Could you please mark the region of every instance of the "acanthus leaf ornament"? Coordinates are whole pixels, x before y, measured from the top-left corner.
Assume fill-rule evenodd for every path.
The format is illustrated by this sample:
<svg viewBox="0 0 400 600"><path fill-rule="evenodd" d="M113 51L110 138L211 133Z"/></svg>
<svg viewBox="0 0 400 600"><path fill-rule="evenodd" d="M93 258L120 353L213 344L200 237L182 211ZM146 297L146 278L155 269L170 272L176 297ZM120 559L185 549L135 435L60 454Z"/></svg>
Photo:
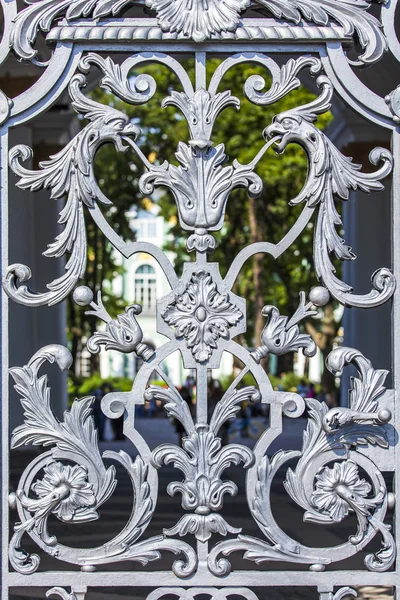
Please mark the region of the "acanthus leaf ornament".
<svg viewBox="0 0 400 600"><path fill-rule="evenodd" d="M26 285L17 285L30 279L31 274L29 268L24 265L11 265L6 273L3 286L7 294L17 302L31 306L52 305L61 301L72 291L78 281L85 274L87 246L83 206L92 207L96 201L110 205L110 200L104 196L98 186L93 173L93 160L98 147L107 142L113 143L118 151L123 152L129 148L121 141L128 136L136 137L140 130L130 120L128 116L109 106L100 104L84 96L81 90L87 83L84 74L77 74L71 80L69 87L72 105L78 114L82 114L89 122L62 150L48 160L41 162L39 170L30 170L22 166L19 161L25 161L32 157L32 150L26 146L17 146L10 151L10 166L19 178L18 187L35 191L41 189L50 189L52 199L66 197L66 203L60 214L59 224L64 225L64 229L48 247L44 254L48 257L60 257L67 253L71 253L65 268L65 274L47 285L49 291L42 293L31 292Z"/></svg>
<svg viewBox="0 0 400 600"><path fill-rule="evenodd" d="M270 88L265 92L262 91L266 84L265 79L259 75L251 75L244 84L244 93L249 100L259 105L271 105L284 97L293 90L297 89L301 86L301 82L298 76L301 70L308 66L310 73L315 76L319 74L322 68L321 60L311 55L305 55L297 58L290 58L278 71L273 78Z"/></svg>
<svg viewBox="0 0 400 600"><path fill-rule="evenodd" d="M379 409L379 399L385 391L384 383L388 374L387 370L375 370L370 361L363 356L359 351L345 347L339 347L331 352L327 359L327 367L334 375L341 375L344 367L349 364L354 363L362 376L361 378L351 378L351 388L349 392L349 407L337 407L329 410L323 420L323 428L328 434L341 426L355 422L366 422L381 425L390 421L392 417L391 411L386 408Z"/></svg>
<svg viewBox="0 0 400 600"><path fill-rule="evenodd" d="M380 551L386 557L381 560L376 556L370 555L366 557L365 564L372 570L387 570L393 562L395 556L393 538L388 532L386 525L375 517L374 511L387 501L387 491L382 477L375 479L374 490L370 484L359 478L357 462L357 447L370 444L388 448L387 431L381 426L392 418L390 411L381 411L382 420L376 417L377 400L385 390L383 385L387 372L374 370L371 364L361 353L349 348L338 348L326 359L329 366L338 365L341 369L353 361L359 372L361 378L353 378L353 387L350 393L350 408L328 410L327 406L311 399L307 400L311 417L303 442L302 455L295 470L288 469L285 487L292 498L306 510L304 519L315 522L340 521L351 511L355 512L358 522L358 532L348 538L351 544L356 545L365 541L368 529L381 532L384 542L384 549ZM299 483L302 476L320 462L319 455L327 454L325 463L339 456L341 450L343 461L334 463L333 467L321 466L316 473L315 486L310 497ZM346 417L341 419L341 410Z"/></svg>
<svg viewBox="0 0 400 600"><path fill-rule="evenodd" d="M27 554L21 547L22 536L27 533L51 556L82 566L127 561L136 561L144 564L160 558L160 551L165 550L184 555L186 560L176 560L172 570L181 578L189 575L196 569L196 558L192 549L184 542L171 542L163 536L155 536L144 541L138 541L149 523L155 508L148 481L148 468L140 455L134 460L124 451L106 451L102 457L118 461L126 470L132 483L134 500L132 513L125 527L111 540L94 549L72 548L58 543L57 538L48 532L48 517L53 513L60 521L77 523L99 519L98 508L108 500L113 493L117 483L114 466L106 468L99 450L98 441L91 408L94 398L86 398L74 401L70 410L65 412L63 422L59 421L52 412L46 376L38 378L38 371L45 361L56 362L61 370L67 370L71 364L72 356L64 346L50 345L37 352L25 367L11 369L16 391L21 395L21 403L24 409L24 424L14 430L12 436L12 447L30 444L53 448L33 459L22 475L16 493L10 494L9 501L10 507L17 508L21 521L14 526L14 534L10 542L9 559L16 571L26 574L34 573L40 565L40 556ZM29 491L35 492L36 498L31 497ZM66 466L62 461L76 463ZM43 472L42 480L36 477Z"/></svg>
<svg viewBox="0 0 400 600"><path fill-rule="evenodd" d="M290 142L298 143L305 149L309 160L309 171L305 185L299 195L290 201L291 206L304 202L309 207L319 207L314 237L314 257L316 274L334 298L345 305L358 307L377 306L383 303L393 295L395 288L395 278L389 269L383 268L375 272L372 277L373 290L364 296L352 294L352 287L335 277L335 269L330 259L330 254L334 253L339 260L352 260L356 258L352 250L338 234L335 228L343 224L335 205L335 196L345 201L349 199L351 190L359 189L365 192L380 191L384 188L380 181L389 175L393 166L393 158L390 152L383 148L375 148L370 155L371 164L383 163L378 171L366 174L361 172L361 166L353 163L351 159L344 156L315 124L318 115L330 109L333 90L332 84L326 76L319 76L316 83L322 90L321 94L311 103L285 111L275 117L273 123L265 129L266 138L278 137L275 143L277 153L283 152Z"/></svg>
<svg viewBox="0 0 400 600"><path fill-rule="evenodd" d="M17 56L25 60L34 60L38 52L33 48L37 35L38 31L48 32L56 19L64 13L68 20L72 20L91 15L96 19L111 14L115 14L124 7L131 3L132 0L41 0L31 3L17 14L14 25L11 31L10 44Z"/></svg>
<svg viewBox="0 0 400 600"><path fill-rule="evenodd" d="M197 361L201 363L207 361L218 346L219 338L229 339L229 329L243 318L243 314L240 309L231 302L227 294L221 294L218 290L217 285L213 280L211 274L204 271L200 271L193 274L184 291L176 297L173 303L169 304L163 312L162 317L165 322L175 329L175 338L183 339Z"/></svg>
<svg viewBox="0 0 400 600"><path fill-rule="evenodd" d="M280 561L310 564L328 564L333 560L341 560L345 554L341 552L337 558L332 550L330 555L302 545L283 532L274 519L271 508L270 497L271 482L280 468L291 459L299 458L295 469L288 468L284 485L292 499L305 510L304 520L324 524L342 521L351 511L357 515L358 531L348 539L347 550L349 555L354 554L357 548L364 547L377 531L382 535L383 548L374 555L366 555L365 563L369 570L385 571L391 568L396 554L394 541L387 525L383 522L387 506L387 491L383 477L372 460L361 455L359 449L371 445L386 449L389 445L386 429L376 419L376 401L385 391L380 371L374 371L370 362L357 351L350 348L338 348L331 353L331 363L341 369L353 361L360 374L359 383L352 388L350 409L330 409L334 411L345 411L362 406L366 409L358 421L358 413L354 410L354 419L339 421L337 427L327 432L324 427L329 410L326 404L313 399L306 399L309 411L309 418L306 430L303 435L302 451L280 450L270 459L265 455L259 459L253 469L257 470L257 478L247 491L252 500L249 504L253 517L268 541L242 535L233 540L227 540L216 545L209 555L209 567L214 574L224 576L230 571L230 563L224 558L218 559L219 553L225 556L241 550L246 559L260 563L268 561ZM372 483L364 480L359 476L359 465L365 470ZM334 461L333 467L327 466ZM376 385L370 385L376 379Z"/></svg>
<svg viewBox="0 0 400 600"><path fill-rule="evenodd" d="M56 362L61 370L66 370L72 362L72 358L68 350L62 346L52 345L44 348L32 357L28 365L22 368L13 368L10 372L15 382L15 389L22 396L21 403L24 409L25 422L13 431L11 442L12 447L30 444L55 447L50 454L55 461L46 463L45 475L42 481L37 481L31 489L37 493L38 500L29 499L23 487L17 489L16 496L17 500L26 511L35 515L17 526L10 545L15 568L36 570L39 561L32 563L19 547L21 537L24 531L35 529L47 544L51 546L56 542L47 533L47 519L51 511L62 520L89 521L98 518L97 507L106 501L113 492L116 484L114 466L106 469L99 452L97 444L97 435L91 415L92 398L75 401L70 411L65 413L63 422L58 421L51 410L49 390L47 386L47 377L37 378L38 371L45 361ZM56 459L64 453L69 453L70 458L80 460L80 467L65 467Z"/></svg>
<svg viewBox="0 0 400 600"><path fill-rule="evenodd" d="M332 351L327 360L327 364L333 372L340 373L345 365L354 363L360 374L360 378L352 378L352 389L349 394L350 402L349 408L343 407L334 408L329 410L325 404L321 404L311 399L307 400L311 417L303 443L302 456L294 472L290 468L287 473L286 488L290 495L307 510L305 518L311 520L326 520L324 516L316 513L311 507L309 501L299 487L300 475L319 454L333 450L343 450L346 457L351 448L367 444L375 444L384 448L388 446L386 430L381 426L392 418L389 411L381 412L381 419L377 417L378 398L382 396L385 390L383 384L388 372L381 370L375 371L370 362L359 352L351 348L341 347Z"/></svg>
<svg viewBox="0 0 400 600"><path fill-rule="evenodd" d="M222 227L226 204L230 193L234 188L239 186L248 188L250 196L256 197L262 192L262 183L260 177L253 172L251 166L241 165L236 162L231 166L223 166L227 159L224 144L219 144L214 148L208 140L194 139L189 145L179 141L176 157L180 163L178 167L166 162L161 165L150 165L148 172L141 176L140 183L142 191L147 194L152 194L156 186L165 186L171 189L177 204L180 222L183 228L187 230L194 230L194 234L190 236L187 242L188 250L196 249L202 251L215 245L207 230L217 230Z"/></svg>
<svg viewBox="0 0 400 600"><path fill-rule="evenodd" d="M328 25L331 18L340 24L348 35L356 34L363 51L359 57L360 64L366 64L374 62L380 59L387 48L387 44L380 21L367 11L374 0L258 0L259 4L265 7L277 18L284 19L297 23L301 23L302 19L322 25ZM386 4L387 0L377 0L378 3Z"/></svg>
<svg viewBox="0 0 400 600"><path fill-rule="evenodd" d="M373 0L256 0L256 6L265 9L277 19L284 19L291 23L299 24L302 20L322 26L330 27L332 21L341 25L346 36L357 36L362 49L358 64L370 64L380 59L387 48L387 43L380 22L368 11ZM215 36L227 37L239 28L241 15L250 5L250 0L172 0L146 0L145 5L156 12L161 30L192 39L197 43ZM119 14L134 2L129 0L39 0L21 10L16 17L9 33L9 43L15 54L21 59L36 61L37 51L34 47L38 31L49 32L55 21L65 14L65 21L73 26L77 19L86 19L91 17L94 23L100 18ZM385 5L387 0L377 0Z"/></svg>
<svg viewBox="0 0 400 600"><path fill-rule="evenodd" d="M147 6L156 11L161 28L166 31L181 33L197 42L201 42L215 34L235 30L238 26L241 12L250 6L250 0L145 0Z"/></svg>
<svg viewBox="0 0 400 600"><path fill-rule="evenodd" d="M170 495L182 494L182 507L191 513L183 516L175 526L164 532L168 535L178 535L194 534L197 539L203 542L207 541L214 532L224 536L228 533L239 533L239 530L230 526L221 515L216 512L222 508L224 495L228 493L233 496L237 493L237 486L231 481L221 481L221 475L229 466L243 463L244 468L249 468L255 460L251 450L239 444L232 444L222 447L220 439L217 434L222 425L239 411L241 401L260 401L260 394L255 387L246 387L232 393L228 391L217 405L209 424L203 423L194 424L188 410L175 410L184 403L178 392L150 386L146 392L147 399L154 397L166 401L165 407L168 414L174 415L182 423L187 435L183 437L182 448L169 444L162 444L153 451L152 463L158 468L165 464L171 464L183 472L185 477L183 482L171 482L166 489Z"/></svg>
<svg viewBox="0 0 400 600"><path fill-rule="evenodd" d="M233 96L229 90L211 95L210 92L200 87L190 98L185 92L177 92L173 90L170 96L163 99L162 108L171 105L175 106L181 110L189 126L191 137L190 146L195 147L204 148L211 145L211 134L216 119L219 113L225 108L229 106L233 106L238 110L240 107L240 101L237 97Z"/></svg>
<svg viewBox="0 0 400 600"><path fill-rule="evenodd" d="M81 60L79 64L80 71L84 73L89 73L92 65L97 66L103 74L102 78L99 83L100 87L116 95L125 102L133 104L141 104L146 102L152 98L156 89L156 83L153 77L145 74L137 75L135 78L129 77L129 59L121 65L115 62L109 57L105 58L96 53L87 53ZM123 140L129 143L130 137ZM137 128L136 133L141 132Z"/></svg>

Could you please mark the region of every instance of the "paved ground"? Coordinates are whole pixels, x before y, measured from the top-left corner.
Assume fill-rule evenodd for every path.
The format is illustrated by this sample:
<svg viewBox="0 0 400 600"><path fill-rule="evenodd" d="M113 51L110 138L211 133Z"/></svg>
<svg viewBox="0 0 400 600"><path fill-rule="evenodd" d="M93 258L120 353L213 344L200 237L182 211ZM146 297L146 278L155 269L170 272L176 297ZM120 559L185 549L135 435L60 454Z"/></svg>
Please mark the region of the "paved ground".
<svg viewBox="0 0 400 600"><path fill-rule="evenodd" d="M113 498L102 507L100 521L83 525L60 526L54 518L54 532L61 543L88 547L102 544L119 532L127 521L131 509L132 495L130 482L122 470L118 470L119 482ZM354 530L355 520L350 518L334 527L325 528L303 523L303 512L287 495L283 486L285 472L279 472L272 487L271 500L276 520L289 535L310 546L333 546L345 541ZM173 526L183 512L180 503L180 496L171 498L165 491L168 483L175 479L181 480L181 472L168 467L160 470L159 474L160 492L158 505L152 521L145 533L145 538L161 533L162 529ZM226 471L225 476L236 482L240 493L234 498L225 495L224 514L229 524L235 527L241 527L244 533L261 538L260 531L251 516L245 502L243 469L232 468ZM152 449L161 442L177 442L177 434L168 419L141 419L135 424ZM279 449L298 449L301 445L301 435L305 425L305 419L291 420L285 418L283 434L273 447L272 451ZM291 589L279 588L256 591L260 600L301 600L305 598L318 599L314 588L301 588ZM95 590L88 596L88 600L122 600L128 596L134 600L142 600L150 590L145 593L115 588L111 590ZM258 567L250 562L241 560L240 554L231 556L233 567L242 569L255 568L271 570L297 568L286 564L271 563ZM360 591L361 600L388 600L393 597L387 588L378 589L364 588ZM102 442L102 450L111 449L116 450L121 449L133 453L129 441L123 442ZM61 570L64 566L45 554L40 567L46 570ZM13 483L28 457L21 453L15 453L13 475ZM145 568L154 569L170 569L172 558L165 553L160 561ZM107 570L134 571L143 568L139 565L123 563L106 568ZM362 555L349 560L345 565L340 564L339 568L363 568ZM30 591L29 598L43 598L43 589ZM33 552L34 547L26 536L25 549ZM28 599L27 595L20 590L16 590L16 597ZM255 444L252 440L244 438L239 441L248 445ZM379 547L379 542L374 543L375 550Z"/></svg>

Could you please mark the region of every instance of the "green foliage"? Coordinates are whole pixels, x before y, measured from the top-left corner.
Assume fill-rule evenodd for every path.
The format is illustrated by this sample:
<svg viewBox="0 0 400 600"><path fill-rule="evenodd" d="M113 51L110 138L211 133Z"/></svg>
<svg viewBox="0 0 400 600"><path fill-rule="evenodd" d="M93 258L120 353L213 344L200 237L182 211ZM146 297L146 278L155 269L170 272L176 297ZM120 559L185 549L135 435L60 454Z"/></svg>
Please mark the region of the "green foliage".
<svg viewBox="0 0 400 600"><path fill-rule="evenodd" d="M133 383L133 379L122 377L111 377L106 380L101 377L100 373L97 372L89 377L78 377L71 375L68 378L68 390L69 404L71 404L75 398L80 398L91 395L98 389L105 385L109 385L116 391L128 392L132 389ZM157 385L162 387L166 387L164 380L152 380L149 382L153 385Z"/></svg>
<svg viewBox="0 0 400 600"><path fill-rule="evenodd" d="M109 385L116 391L128 392L132 389L133 381L132 379L120 377L112 377L106 380L101 377L100 373L97 372L89 377L78 377L68 376L68 389L69 403L71 404L74 399L83 397L93 395L95 391L100 388L105 384Z"/></svg>
<svg viewBox="0 0 400 600"><path fill-rule="evenodd" d="M167 387L168 387L164 380L151 380L150 383L152 385L166 388Z"/></svg>
<svg viewBox="0 0 400 600"><path fill-rule="evenodd" d="M301 381L308 385L311 381L305 376L300 377L293 372L288 372L279 377L269 374L267 374L273 388L280 391L296 391ZM233 381L234 379L234 374L227 376L221 376L219 379L223 391L226 391ZM243 386L255 385L254 379L250 374L246 374L242 380ZM321 387L318 383L315 387L317 393L320 391Z"/></svg>

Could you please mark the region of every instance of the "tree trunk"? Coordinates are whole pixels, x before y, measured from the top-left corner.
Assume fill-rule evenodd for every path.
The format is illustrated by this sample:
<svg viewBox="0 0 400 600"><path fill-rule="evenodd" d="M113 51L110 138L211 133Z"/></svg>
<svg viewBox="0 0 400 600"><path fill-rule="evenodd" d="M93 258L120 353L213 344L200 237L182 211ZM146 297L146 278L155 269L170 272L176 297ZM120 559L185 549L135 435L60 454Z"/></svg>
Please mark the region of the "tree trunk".
<svg viewBox="0 0 400 600"><path fill-rule="evenodd" d="M71 352L73 361L70 369L76 376L76 359L78 347L79 340L76 329L76 307L71 294L67 296L69 319L68 320L70 329L71 339Z"/></svg>
<svg viewBox="0 0 400 600"><path fill-rule="evenodd" d="M265 324L265 320L262 314L262 310L264 305L263 296L262 264L264 256L263 254L256 254L253 258L253 279L255 299L254 314L255 314L254 323L254 333L253 342L254 346L259 345L261 333ZM256 209L256 202L254 198L249 198L249 221L251 237L250 238L251 243L262 241L262 233L260 225L261 221L257 218Z"/></svg>
<svg viewBox="0 0 400 600"><path fill-rule="evenodd" d="M324 362L324 368L321 377L321 386L323 393L328 394L329 396L329 406L337 406L337 391L335 383L335 376L327 369L326 364L326 359L333 347L333 343L330 346L322 350L322 354Z"/></svg>
<svg viewBox="0 0 400 600"><path fill-rule="evenodd" d="M280 376L285 373L289 373L293 371L294 365L294 354L292 353L287 353L287 354L280 356L278 356L277 371L277 375Z"/></svg>

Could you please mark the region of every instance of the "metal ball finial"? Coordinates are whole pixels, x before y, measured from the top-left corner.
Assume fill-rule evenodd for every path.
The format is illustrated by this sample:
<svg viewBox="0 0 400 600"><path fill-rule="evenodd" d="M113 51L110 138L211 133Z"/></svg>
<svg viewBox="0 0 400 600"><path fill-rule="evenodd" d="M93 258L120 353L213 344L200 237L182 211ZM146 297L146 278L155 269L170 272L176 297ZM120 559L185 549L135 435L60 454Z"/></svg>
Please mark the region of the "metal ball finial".
<svg viewBox="0 0 400 600"><path fill-rule="evenodd" d="M312 288L309 294L309 300L316 306L325 306L330 300L330 293L325 287L321 286L317 286Z"/></svg>
<svg viewBox="0 0 400 600"><path fill-rule="evenodd" d="M73 299L76 304L80 306L86 306L90 304L93 300L93 293L89 287L83 285L76 288L73 293Z"/></svg>
<svg viewBox="0 0 400 600"><path fill-rule="evenodd" d="M380 422L383 423L388 423L392 418L392 413L389 409L385 408L383 408L378 411L378 417Z"/></svg>

